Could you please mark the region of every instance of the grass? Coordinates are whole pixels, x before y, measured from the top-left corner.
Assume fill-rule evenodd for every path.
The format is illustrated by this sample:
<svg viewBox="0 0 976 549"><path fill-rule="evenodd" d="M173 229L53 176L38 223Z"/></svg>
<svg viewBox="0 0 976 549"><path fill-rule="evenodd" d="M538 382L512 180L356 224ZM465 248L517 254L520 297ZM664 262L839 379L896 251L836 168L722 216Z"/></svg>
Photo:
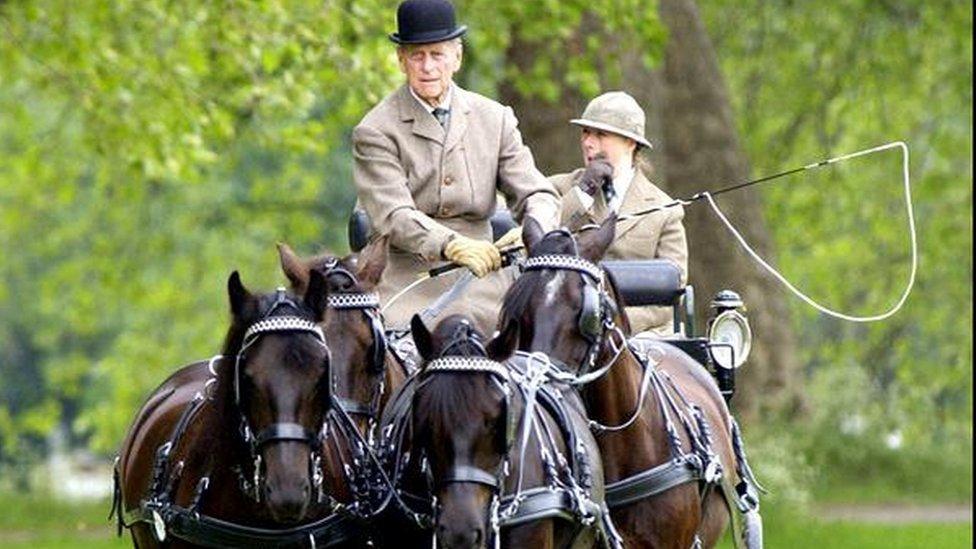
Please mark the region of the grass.
<svg viewBox="0 0 976 549"><path fill-rule="evenodd" d="M107 519L110 505L108 501L92 503L71 503L58 501L42 495L28 494L0 493L0 509L5 510L0 515L0 547L41 549L74 547L96 549L132 547L127 537L115 538L114 524Z"/></svg>
<svg viewBox="0 0 976 549"><path fill-rule="evenodd" d="M929 449L895 452L885 449L866 452L857 459L843 459L850 456L825 456L820 459L825 463L818 469L821 473L812 489L813 498L818 502L931 504L964 503L972 501L972 446L942 450ZM843 466L828 466L829 463L847 463Z"/></svg>
<svg viewBox="0 0 976 549"><path fill-rule="evenodd" d="M827 548L892 549L935 547L947 549L972 547L972 523L960 524L913 523L907 524L882 524L824 521L767 505L763 507L766 546L772 548L823 549ZM96 549L131 547L130 537L115 538L114 525L106 519L109 502L78 504L57 502L40 495L0 494L0 508L6 511L0 514L0 547L29 549L67 548ZM721 547L732 547L728 542Z"/></svg>
<svg viewBox="0 0 976 549"><path fill-rule="evenodd" d="M972 547L972 523L926 523L886 524L820 520L813 517L799 515L785 510L764 506L763 510L765 546L771 548L823 549L832 548L885 549L933 548L948 549ZM721 548L732 548L731 543L727 541Z"/></svg>

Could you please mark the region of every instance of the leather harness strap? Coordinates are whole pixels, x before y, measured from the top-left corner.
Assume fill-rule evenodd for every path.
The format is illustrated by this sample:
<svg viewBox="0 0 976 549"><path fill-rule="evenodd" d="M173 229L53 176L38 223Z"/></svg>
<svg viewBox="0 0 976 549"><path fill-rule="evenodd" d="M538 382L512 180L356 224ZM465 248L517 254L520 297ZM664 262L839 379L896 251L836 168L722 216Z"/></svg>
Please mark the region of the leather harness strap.
<svg viewBox="0 0 976 549"><path fill-rule="evenodd" d="M515 514L502 521L501 526L509 527L544 519L552 518L564 520L568 522L577 522L577 515L573 511L575 503L571 494L565 491L558 490L554 491L548 487L534 487L523 490L520 496L521 502ZM404 502L415 512L422 513L430 509L430 499L407 492L402 492L401 496ZM510 505L515 497L514 493L501 497L500 502L502 506ZM588 510L595 514L599 512L599 508L595 507Z"/></svg>
<svg viewBox="0 0 976 549"><path fill-rule="evenodd" d="M693 462L685 460L673 460L626 478L607 485L605 495L606 503L611 509L628 505L644 499L664 492L680 485L703 480L700 470Z"/></svg>
<svg viewBox="0 0 976 549"><path fill-rule="evenodd" d="M468 465L456 465L449 470L445 478L441 479L441 484L456 483L473 483L485 485L494 490L499 489L499 483L497 477L480 468Z"/></svg>
<svg viewBox="0 0 976 549"><path fill-rule="evenodd" d="M309 524L285 529L271 529L246 526L199 514L188 509L170 504L163 512L167 532L177 538L196 544L208 547L226 547L257 548L296 546L307 546L312 539L317 547L330 547L342 544L347 544L359 539L361 530L355 520L347 516L335 513ZM135 522L145 522L151 525L153 521L150 509L143 508L129 525Z"/></svg>

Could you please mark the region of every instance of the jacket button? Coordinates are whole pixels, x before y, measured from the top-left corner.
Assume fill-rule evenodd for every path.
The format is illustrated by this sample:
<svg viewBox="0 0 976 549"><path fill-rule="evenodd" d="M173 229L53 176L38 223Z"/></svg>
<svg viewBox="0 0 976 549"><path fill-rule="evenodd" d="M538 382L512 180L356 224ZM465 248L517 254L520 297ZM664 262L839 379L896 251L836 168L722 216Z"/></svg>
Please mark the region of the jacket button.
<svg viewBox="0 0 976 549"><path fill-rule="evenodd" d="M445 206L440 209L440 213L442 216L446 216L450 214L450 208L446 206Z"/></svg>
<svg viewBox="0 0 976 549"><path fill-rule="evenodd" d="M454 181L452 177L450 176L448 176L444 178L443 184L446 186L450 186L453 182Z"/></svg>

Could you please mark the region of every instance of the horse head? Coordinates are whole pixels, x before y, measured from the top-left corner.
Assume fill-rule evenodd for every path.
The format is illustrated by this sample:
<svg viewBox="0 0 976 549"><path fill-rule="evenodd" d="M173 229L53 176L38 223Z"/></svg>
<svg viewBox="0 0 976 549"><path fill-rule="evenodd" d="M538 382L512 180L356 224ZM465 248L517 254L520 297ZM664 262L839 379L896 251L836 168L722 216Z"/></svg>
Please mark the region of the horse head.
<svg viewBox="0 0 976 549"><path fill-rule="evenodd" d="M411 321L412 334L423 361L418 388L414 396L412 423L414 427L413 450L426 456L428 478L435 498L435 534L441 547L456 548L485 547L490 530L491 507L499 494L503 467L509 448L512 430L511 387L507 369L500 362L512 354L516 340L512 338L494 340L487 345L469 320L460 315L448 316L431 333L416 314Z"/></svg>
<svg viewBox="0 0 976 549"><path fill-rule="evenodd" d="M328 293L328 306L322 326L330 345L336 398L345 411L354 417L361 432L365 432L368 422L376 416L381 407L380 399L384 393L383 387L387 357L385 337L379 311L378 298L373 292L379 281L386 264L388 238L384 236L375 240L360 253L341 258L325 253L306 259L299 258L286 244L278 244L281 267L291 284L292 290L299 295L306 294L311 274L316 272L323 276Z"/></svg>
<svg viewBox="0 0 976 549"><path fill-rule="evenodd" d="M254 497L265 500L272 518L281 523L293 523L301 520L309 507L315 482L316 459L324 417L329 408L331 385L329 348L317 323L321 321L326 307L327 292L324 278L316 272L311 275L303 299L281 290L271 294L253 294L245 289L236 270L229 278L228 289L233 320L223 356L235 357L233 370L228 371L221 383L228 420L239 419L244 444L253 461Z"/></svg>
<svg viewBox="0 0 976 549"><path fill-rule="evenodd" d="M593 226L582 231L575 237L568 231L561 229L547 233L530 217L523 230L523 238L529 253L523 272L504 296L499 325L503 335L510 330L518 329L518 349L543 353L578 373L592 364L598 351L606 323L609 319L629 331L626 319L616 305L619 301L611 279L598 265L613 241L617 217L611 215L599 226Z"/></svg>

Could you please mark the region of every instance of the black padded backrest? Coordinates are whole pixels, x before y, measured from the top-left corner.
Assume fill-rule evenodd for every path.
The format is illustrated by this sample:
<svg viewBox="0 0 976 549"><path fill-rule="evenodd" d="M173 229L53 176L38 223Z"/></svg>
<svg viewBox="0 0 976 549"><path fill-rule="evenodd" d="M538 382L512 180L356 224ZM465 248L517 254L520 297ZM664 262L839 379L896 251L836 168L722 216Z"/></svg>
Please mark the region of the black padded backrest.
<svg viewBox="0 0 976 549"><path fill-rule="evenodd" d="M684 287L681 283L681 273L679 267L672 261L665 259L655 259L651 260L609 260L601 262L601 266L611 274L626 306L643 306L647 305L670 306L677 305L679 297L684 293Z"/></svg>
<svg viewBox="0 0 976 549"><path fill-rule="evenodd" d="M370 234L372 229L369 218L365 210L359 209L354 209L350 216L348 226L348 237L350 250L357 253L363 249L368 243Z"/></svg>
<svg viewBox="0 0 976 549"><path fill-rule="evenodd" d="M372 231L371 223L364 209L354 209L349 219L348 228L348 237L351 252L359 252L368 244L370 235ZM513 218L510 211L506 209L497 209L490 219L494 241L496 240L518 225Z"/></svg>
<svg viewBox="0 0 976 549"><path fill-rule="evenodd" d="M512 229L518 226L509 210L505 209L497 209L490 219L493 236L493 241L495 241Z"/></svg>

